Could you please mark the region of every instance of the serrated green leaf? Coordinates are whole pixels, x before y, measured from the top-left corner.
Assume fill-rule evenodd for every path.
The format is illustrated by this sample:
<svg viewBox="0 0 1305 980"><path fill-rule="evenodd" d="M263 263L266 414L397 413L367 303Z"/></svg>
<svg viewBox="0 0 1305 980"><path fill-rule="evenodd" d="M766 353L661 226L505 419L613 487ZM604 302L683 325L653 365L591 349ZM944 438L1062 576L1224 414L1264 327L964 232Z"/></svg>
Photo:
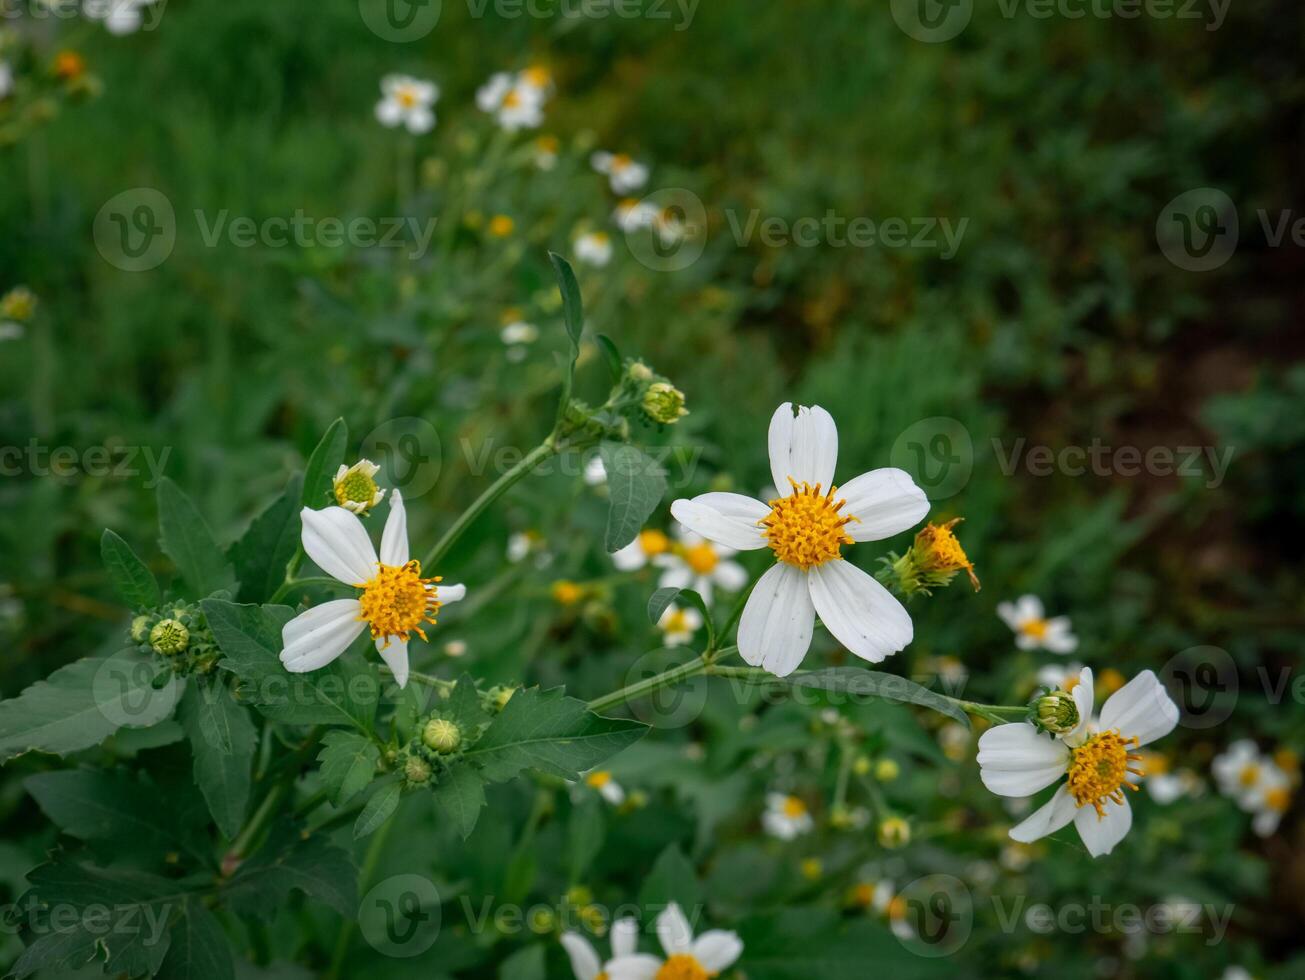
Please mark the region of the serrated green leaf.
<svg viewBox="0 0 1305 980"><path fill-rule="evenodd" d="M566 697L561 687L546 692L532 687L516 693L474 746L463 757L481 768L487 781L509 780L528 768L575 780L583 772L596 766L636 741L647 731L647 726L632 720L605 718L590 712L584 702Z"/></svg>
<svg viewBox="0 0 1305 980"><path fill-rule="evenodd" d="M155 577L124 539L111 530L106 529L101 538L101 557L112 584L126 605L133 609L149 608L159 605L162 601L160 591Z"/></svg>
<svg viewBox="0 0 1305 980"><path fill-rule="evenodd" d="M606 472L610 504L605 540L607 552L613 553L631 543L662 500L667 488L664 472L656 462L634 446L604 441L598 449Z"/></svg>
<svg viewBox="0 0 1305 980"><path fill-rule="evenodd" d="M309 458L304 473L301 506L319 509L332 503L331 493L334 475L343 462L348 438L347 426L342 418L337 418L328 428Z"/></svg>
<svg viewBox="0 0 1305 980"><path fill-rule="evenodd" d="M929 708L957 721L968 728L971 722L965 712L949 699L905 678L890 674L851 667L839 667L776 678L776 682L792 687L863 696L872 696L891 701L914 704Z"/></svg>
<svg viewBox="0 0 1305 980"><path fill-rule="evenodd" d="M380 756L380 749L372 740L358 733L334 729L321 738L324 748L318 756L321 776L335 806L342 806L368 786L375 777Z"/></svg>
<svg viewBox="0 0 1305 980"><path fill-rule="evenodd" d="M292 890L302 891L310 898L328 904L343 916L354 916L357 911L357 870L349 854L320 834L303 837L298 827L287 820L274 825L269 838L257 852L243 863L220 892L227 903L237 914L252 918L265 917L268 909L279 908Z"/></svg>
<svg viewBox="0 0 1305 980"><path fill-rule="evenodd" d="M300 514L302 491L300 477L293 477L282 495L256 518L245 533L231 548L229 555L240 583L238 598L245 602L263 602L270 598L281 586L285 578L288 565L299 547L301 532Z"/></svg>
<svg viewBox="0 0 1305 980"><path fill-rule="evenodd" d="M197 899L190 898L184 901L180 917L170 930L170 944L155 980L234 980L234 963L229 942L218 921Z"/></svg>
<svg viewBox="0 0 1305 980"><path fill-rule="evenodd" d="M192 750L194 778L219 829L227 839L234 839L243 825L251 789L253 758L257 743L257 732L245 709L236 703L221 680L195 678L181 701L178 717L188 736Z"/></svg>
<svg viewBox="0 0 1305 980"><path fill-rule="evenodd" d="M397 781L380 786L367 802L354 825L354 838L359 839L368 836L382 826L394 813L398 807L402 791L401 785Z"/></svg>
<svg viewBox="0 0 1305 980"><path fill-rule="evenodd" d="M471 834L486 803L482 776L472 765L460 765L441 777L433 793L435 803L442 816L451 823L464 840Z"/></svg>
<svg viewBox="0 0 1305 980"><path fill-rule="evenodd" d="M160 539L161 549L172 559L181 575L198 598L232 587L235 581L234 572L223 550L218 546L210 529L189 497L168 478L160 480L157 493Z"/></svg>
<svg viewBox="0 0 1305 980"><path fill-rule="evenodd" d="M131 648L104 658L88 658L71 663L23 691L18 697L0 703L0 762L31 750L63 755L97 745L119 728L146 728L171 716L184 684L173 677L161 688L153 687L159 664Z"/></svg>

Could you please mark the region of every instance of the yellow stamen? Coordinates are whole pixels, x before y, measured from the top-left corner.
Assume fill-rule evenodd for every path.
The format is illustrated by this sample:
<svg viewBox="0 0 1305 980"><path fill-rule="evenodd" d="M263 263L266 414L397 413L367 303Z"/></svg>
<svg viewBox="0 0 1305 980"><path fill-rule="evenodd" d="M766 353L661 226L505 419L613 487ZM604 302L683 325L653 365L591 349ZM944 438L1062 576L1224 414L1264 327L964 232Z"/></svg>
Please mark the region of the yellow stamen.
<svg viewBox="0 0 1305 980"><path fill-rule="evenodd" d="M1026 635L1037 640L1044 640L1049 630L1049 624L1047 620L1039 618L1028 620L1020 624L1019 630Z"/></svg>
<svg viewBox="0 0 1305 980"><path fill-rule="evenodd" d="M807 815L807 808L801 799L793 796L787 796L784 801L782 806L783 814L791 819L798 819Z"/></svg>
<svg viewBox="0 0 1305 980"><path fill-rule="evenodd" d="M662 628L665 633L692 633L693 629L689 624L686 610L677 608L668 613L662 624Z"/></svg>
<svg viewBox="0 0 1305 980"><path fill-rule="evenodd" d="M822 494L820 485L799 484L790 477L792 495L769 501L772 511L758 523L764 527L769 546L779 560L804 570L841 558L841 545L854 543L845 530L846 525L858 518L839 513L846 503L843 499L835 499L836 487L831 486L828 492Z"/></svg>
<svg viewBox="0 0 1305 980"><path fill-rule="evenodd" d="M697 959L691 955L685 954L677 954L668 958L655 975L654 980L710 980L717 975L703 967Z"/></svg>
<svg viewBox="0 0 1305 980"><path fill-rule="evenodd" d="M586 778L586 784L592 788L597 789L601 789L610 783L612 779L612 774L608 771L596 771L589 774Z"/></svg>
<svg viewBox="0 0 1305 980"><path fill-rule="evenodd" d="M360 618L368 623L373 639L386 638L386 647L392 637L407 641L410 633L415 632L424 640L428 639L422 628L424 624L435 625L441 604L437 598L438 590L433 585L441 581L440 576L422 578L420 561L412 560L401 566L379 564L376 577L358 587L364 590L360 600L361 609Z"/></svg>
<svg viewBox="0 0 1305 980"><path fill-rule="evenodd" d="M1260 767L1254 762L1243 767L1239 774L1238 781L1241 786L1248 788L1256 784L1260 777Z"/></svg>
<svg viewBox="0 0 1305 980"><path fill-rule="evenodd" d="M709 575L714 571L720 560L715 548L708 541L682 548L682 557L696 575L703 576Z"/></svg>
<svg viewBox="0 0 1305 980"><path fill-rule="evenodd" d="M1127 781L1127 775L1143 776L1145 772L1140 765L1134 766L1129 764L1141 762L1141 754L1129 752L1129 747L1136 747L1139 741L1137 737L1123 738L1116 729L1095 734L1073 751L1072 760L1068 775L1067 788L1079 807L1091 804L1097 812L1099 820L1105 816L1104 804L1109 800L1122 805L1124 801L1123 786L1136 792L1140 787Z"/></svg>
<svg viewBox="0 0 1305 980"><path fill-rule="evenodd" d="M915 541L916 552L921 555L920 566L923 570L950 572L965 570L975 591L980 590L980 583L964 550L952 529L963 518L956 518L941 525L930 523L917 534Z"/></svg>
<svg viewBox="0 0 1305 980"><path fill-rule="evenodd" d="M1269 790L1265 794L1265 805L1271 810L1278 813L1282 813L1286 811L1289 805L1290 799L1290 790L1281 787Z"/></svg>
<svg viewBox="0 0 1305 980"><path fill-rule="evenodd" d="M644 554L650 557L665 553L670 550L671 544L667 535L661 531L653 529L641 531L638 539L640 547Z"/></svg>
<svg viewBox="0 0 1305 980"><path fill-rule="evenodd" d="M418 102L417 96L415 90L408 88L400 88L396 94L397 99L403 108L412 108L416 106Z"/></svg>
<svg viewBox="0 0 1305 980"><path fill-rule="evenodd" d="M629 154L619 153L613 156L611 162L611 168L615 173L626 169L632 165L633 159Z"/></svg>

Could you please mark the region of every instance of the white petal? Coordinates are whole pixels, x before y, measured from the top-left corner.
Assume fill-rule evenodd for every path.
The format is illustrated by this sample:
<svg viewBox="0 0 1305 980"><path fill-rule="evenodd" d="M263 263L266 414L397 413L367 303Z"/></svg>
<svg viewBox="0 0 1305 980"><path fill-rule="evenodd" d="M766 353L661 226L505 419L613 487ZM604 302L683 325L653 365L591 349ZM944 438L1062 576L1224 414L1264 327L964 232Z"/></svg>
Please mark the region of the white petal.
<svg viewBox="0 0 1305 980"><path fill-rule="evenodd" d="M1028 723L1011 723L992 727L980 737L977 760L981 770L981 779L990 791L1001 796L1022 797L1031 795L1050 785L1065 774L1071 754L1063 743L1041 734Z"/></svg>
<svg viewBox="0 0 1305 980"><path fill-rule="evenodd" d="M758 522L770 514L770 508L759 501L735 493L711 492L689 499L683 498L675 500L671 506L672 515L688 528L708 539L739 550L753 550L766 546L766 538Z"/></svg>
<svg viewBox="0 0 1305 980"><path fill-rule="evenodd" d="M1168 734L1178 723L1179 711L1152 670L1146 670L1129 681L1106 701L1101 712L1100 726L1103 730L1118 729L1123 737L1137 737L1141 746Z"/></svg>
<svg viewBox="0 0 1305 980"><path fill-rule="evenodd" d="M409 675L409 666L408 643L407 639L381 637L375 640L376 648L384 661L390 669L399 688L405 688Z"/></svg>
<svg viewBox="0 0 1305 980"><path fill-rule="evenodd" d="M285 624L282 630L283 649L280 654L280 660L289 672L298 673L319 669L331 662L344 652L365 627L365 623L360 617L361 606L357 599L338 599L310 608Z"/></svg>
<svg viewBox="0 0 1305 980"><path fill-rule="evenodd" d="M1132 820L1131 808L1126 798L1122 804L1107 802L1105 806L1105 816L1100 818L1092 805L1079 808L1074 820L1077 829L1090 854L1094 857L1110 854L1113 849L1126 835L1131 826Z"/></svg>
<svg viewBox="0 0 1305 980"><path fill-rule="evenodd" d="M611 928L611 946L614 959L633 955L636 952L640 928L637 920L631 917L625 917L614 922Z"/></svg>
<svg viewBox="0 0 1305 980"><path fill-rule="evenodd" d="M387 98L378 102L375 109L375 113L377 120L386 126L391 127L397 126L401 120L403 112L401 105L397 101Z"/></svg>
<svg viewBox="0 0 1305 980"><path fill-rule="evenodd" d="M633 571L643 567L647 561L647 557L638 538L637 538L628 545L611 554L611 558L616 568L621 571Z"/></svg>
<svg viewBox="0 0 1305 980"><path fill-rule="evenodd" d="M711 930L696 939L693 944L692 954L706 970L713 974L720 973L735 963L743 951L743 943L737 934L731 931Z"/></svg>
<svg viewBox="0 0 1305 980"><path fill-rule="evenodd" d="M1019 626L1019 619L1018 610L1016 604L1008 601L998 602L996 611L1000 618L1005 622L1007 626L1013 630L1018 630Z"/></svg>
<svg viewBox="0 0 1305 980"><path fill-rule="evenodd" d="M573 932L565 932L560 937L560 941L568 954L576 980L594 980L602 970L601 962L593 946L580 934Z"/></svg>
<svg viewBox="0 0 1305 980"><path fill-rule="evenodd" d="M658 588L688 588L691 584L694 577L691 569L676 558L663 564L664 570L659 579Z"/></svg>
<svg viewBox="0 0 1305 980"><path fill-rule="evenodd" d="M1078 809L1073 798L1065 786L1061 786L1049 801L1022 822L1010 830L1009 835L1011 839L1024 843L1030 843L1057 831L1069 824L1073 820Z"/></svg>
<svg viewBox="0 0 1305 980"><path fill-rule="evenodd" d="M787 402L777 408L771 419L768 438L769 453L773 481L783 496L790 492L790 478L800 484L819 485L826 490L832 485L837 458L838 440L836 425L829 413L819 406L800 407L795 418L792 404Z"/></svg>
<svg viewBox="0 0 1305 980"><path fill-rule="evenodd" d="M690 953L693 936L690 924L677 903L671 902L656 919L656 930L663 948L667 956Z"/></svg>
<svg viewBox="0 0 1305 980"><path fill-rule="evenodd" d="M748 575L743 566L736 562L730 561L721 561L714 571L712 577L715 583L727 591L736 592L740 591L747 585Z"/></svg>
<svg viewBox="0 0 1305 980"><path fill-rule="evenodd" d="M805 572L785 563L777 563L759 579L747 601L738 627L738 646L742 658L752 666L759 666L780 677L787 676L800 664L810 646L815 614Z"/></svg>
<svg viewBox="0 0 1305 980"><path fill-rule="evenodd" d="M438 584L437 589L436 596L438 600L443 606L460 601L465 598L467 590L465 585L461 584Z"/></svg>
<svg viewBox="0 0 1305 980"><path fill-rule="evenodd" d="M822 622L834 637L855 655L874 664L901 650L913 639L913 626L909 615L899 601L869 574L841 558L813 568L809 575L811 597Z"/></svg>
<svg viewBox="0 0 1305 980"><path fill-rule="evenodd" d="M606 970L609 980L654 980L663 963L657 958L647 954L634 954L629 956L619 957L608 962Z"/></svg>
<svg viewBox="0 0 1305 980"><path fill-rule="evenodd" d="M925 494L904 470L888 467L870 471L855 478L839 488L835 496L847 502L841 513L857 518L846 526L847 533L856 541L872 541L885 539L915 526L926 516L929 510L929 502Z"/></svg>
<svg viewBox="0 0 1305 980"><path fill-rule="evenodd" d="M1069 617L1057 617L1047 621L1047 632L1043 640L1043 647L1053 653L1065 655L1074 652L1078 645L1077 637L1072 634Z"/></svg>
<svg viewBox="0 0 1305 980"><path fill-rule="evenodd" d="M406 564L410 556L405 507L400 491L396 488L391 495L390 511L383 531L380 552L380 561L384 564L397 567Z"/></svg>
<svg viewBox="0 0 1305 980"><path fill-rule="evenodd" d="M429 132L435 125L435 113L427 107L416 107L408 111L405 125L409 132L419 135Z"/></svg>
<svg viewBox="0 0 1305 980"><path fill-rule="evenodd" d="M1019 622L1025 622L1029 620L1040 620L1044 618L1045 611L1041 600L1034 595L1026 594L1018 599L1016 605L1016 613Z"/></svg>
<svg viewBox="0 0 1305 980"><path fill-rule="evenodd" d="M307 555L327 574L346 584L360 585L376 575L377 558L375 550L363 526L356 515L341 507L329 507L322 510L305 508L301 511L302 527L302 544Z"/></svg>

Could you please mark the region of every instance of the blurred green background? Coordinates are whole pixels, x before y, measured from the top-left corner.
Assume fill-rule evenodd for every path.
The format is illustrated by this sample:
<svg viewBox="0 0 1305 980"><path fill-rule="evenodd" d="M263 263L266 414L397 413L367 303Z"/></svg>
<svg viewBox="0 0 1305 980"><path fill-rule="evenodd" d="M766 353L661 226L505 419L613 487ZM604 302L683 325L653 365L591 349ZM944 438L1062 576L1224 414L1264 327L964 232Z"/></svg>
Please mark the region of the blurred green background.
<svg viewBox="0 0 1305 980"><path fill-rule="evenodd" d="M55 117L0 153L0 291L25 283L42 304L23 338L0 343L0 446L148 447L228 541L276 494L334 417L345 416L357 441L395 419L428 419L441 447L409 505L414 538L430 540L488 481L471 458L485 446L527 449L550 427L562 335L546 249L569 254L577 227L607 228L617 249L607 269L579 268L592 328L655 365L686 393L692 414L664 439L693 464L672 472L675 497L727 480L753 495L769 482L763 434L774 405L786 400L825 405L840 423L842 474L904 464L936 497L934 517L963 516L962 539L985 584L977 597L960 586L913 609L917 636L900 669L920 675L937 654L960 659L976 697L1024 693L1035 661L1013 651L994 604L1029 590L1074 619L1081 662L1130 674L1203 644L1228 652L1241 685L1235 709L1218 728L1182 727L1164 747L1177 764L1201 771L1234 736L1305 751L1305 710L1290 694L1273 704L1264 681L1301 668L1305 370L1299 362L1302 250L1288 240L1275 247L1263 228L1302 203L1302 17L1298 5L1270 0L1235 2L1215 30L1210 18L1036 17L983 0L956 38L927 44L901 30L887 0L703 0L691 17L511 17L446 0L437 27L417 43L395 44L370 31L351 2L169 0L155 29L119 38L83 21L37 24L32 73L72 46L104 86L98 99L60 99ZM1144 904L1174 897L1236 905L1228 938L1161 936L1139 951L1112 934L1039 938L980 917L962 963L977 974L1104 975L1208 977L1241 963L1259 975L1305 975L1297 950L1305 903L1305 829L1295 811L1264 841L1213 787L1203 798L1146 810L1125 847L1100 863L1061 847L1011 887L1040 900L1103 894ZM118 641L122 616L99 569L98 538L105 525L154 554L152 474L39 473L26 463L0 478L1 693L7 698L64 662ZM586 697L618 684L646 630L639 589L611 598L620 620L561 623L547 597L552 579L603 577L602 502L573 475L531 478L458 546L451 578L473 582L496 575L509 533L543 527L557 556L455 628L486 676L564 682ZM705 251L690 267L669 273L641 265L609 220L616 200L586 161L594 148L628 151L653 168L648 190L685 187L706 206ZM289 217L299 209L314 217L437 217L437 253L413 259L381 249L207 246L200 226L218 216ZM731 234L754 211L762 218L964 219L960 249L775 245ZM995 857L1003 811L978 785L971 756L961 763L933 757L900 790L934 820L970 806L962 832L929 843L958 863ZM176 211L177 247L157 269L130 274L104 261L91 228L113 195L142 186L163 192ZM1032 472L1002 465L1016 446L1094 446L1231 451L1227 474ZM1206 186L1227 194L1241 219L1237 251L1212 272L1179 268L1157 242L1157 222L1176 196ZM491 72L545 64L557 83L542 131L560 139L559 165L545 173L531 163L532 131L505 142L473 102ZM438 82L437 129L413 140L380 127L372 116L381 75L399 71ZM17 778L40 762L26 759L8 771L0 798L10 884L50 840ZM968 435L959 478L916 471L903 435L937 430ZM544 332L524 361L507 360L498 328L511 307ZM741 707L722 706L717 734L734 732ZM485 218L511 215L512 235L488 235ZM939 767L963 800L936 798ZM639 872L609 860L614 882Z"/></svg>

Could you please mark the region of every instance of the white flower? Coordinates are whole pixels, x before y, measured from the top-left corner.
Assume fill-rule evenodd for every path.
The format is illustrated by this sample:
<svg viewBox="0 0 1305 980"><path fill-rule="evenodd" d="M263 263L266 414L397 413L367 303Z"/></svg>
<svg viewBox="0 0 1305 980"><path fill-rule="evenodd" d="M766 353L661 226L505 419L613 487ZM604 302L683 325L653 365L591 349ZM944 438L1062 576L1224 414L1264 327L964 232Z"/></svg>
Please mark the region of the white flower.
<svg viewBox="0 0 1305 980"><path fill-rule="evenodd" d="M1291 781L1289 776L1273 762L1266 762L1256 784L1241 800L1242 806L1254 815L1252 826L1257 836L1268 837L1275 833L1283 815L1290 806L1291 796Z"/></svg>
<svg viewBox="0 0 1305 980"><path fill-rule="evenodd" d="M0 321L0 342L20 339L25 334L25 327L21 324L9 321Z"/></svg>
<svg viewBox="0 0 1305 980"><path fill-rule="evenodd" d="M433 106L439 96L439 89L434 83L404 75L392 74L384 77L381 82L382 98L377 104L375 110L376 117L384 126L393 128L402 125L412 134L423 134L434 128L436 120Z"/></svg>
<svg viewBox="0 0 1305 980"><path fill-rule="evenodd" d="M644 201L627 198L618 203L613 216L615 222L622 231L628 234L643 228L651 227L659 214L657 208Z"/></svg>
<svg viewBox="0 0 1305 980"><path fill-rule="evenodd" d="M574 245L575 255L578 261L600 268L606 266L612 258L613 248L610 237L606 232L596 231L583 234L576 238Z"/></svg>
<svg viewBox="0 0 1305 980"><path fill-rule="evenodd" d="M1036 677L1038 685L1051 689L1069 689L1066 685L1072 679L1077 678L1084 666L1079 663L1073 662L1068 664L1059 664L1053 663L1045 665L1038 670Z"/></svg>
<svg viewBox="0 0 1305 980"><path fill-rule="evenodd" d="M677 543L664 553L653 557L652 563L663 570L658 582L659 588L673 587L696 590L708 605L712 605L714 586L730 592L738 592L747 585L747 572L742 566L731 559L737 553L735 549L716 544L680 526L677 530Z"/></svg>
<svg viewBox="0 0 1305 980"><path fill-rule="evenodd" d="M383 532L379 557L358 516L342 507L302 510L302 545L306 554L328 575L362 591L357 598L339 599L313 606L283 626L280 660L290 673L308 672L328 665L343 653L365 628L369 628L376 648L402 688L408 679L408 641L413 631L426 640L423 625L434 624L440 607L466 597L465 585L438 585L440 577L422 578L420 563L410 558L405 508L399 490L392 491L390 510Z"/></svg>
<svg viewBox="0 0 1305 980"><path fill-rule="evenodd" d="M681 607L673 603L667 606L658 621L658 627L663 631L663 639L667 646L679 646L691 642L695 633L703 624L703 618L699 610L693 607Z"/></svg>
<svg viewBox="0 0 1305 980"><path fill-rule="evenodd" d="M1012 839L1026 844L1057 831L1073 821L1087 849L1094 856L1109 854L1130 828L1133 817L1123 789L1139 789L1135 781L1145 773L1135 765L1141 758L1134 750L1169 733L1176 725L1180 713L1152 671L1144 671L1106 700L1097 723L1090 722L1094 693L1092 670L1085 668L1072 692L1080 717L1079 725L1062 737L1052 738L1026 722L999 725L985 732L979 741L978 761L982 780L990 791L1005 797L1026 797L1067 777L1050 800L1009 832Z"/></svg>
<svg viewBox="0 0 1305 980"><path fill-rule="evenodd" d="M542 135L536 139L533 145L533 159L536 166L541 170L550 171L556 166L560 145L558 138L550 135Z"/></svg>
<svg viewBox="0 0 1305 980"><path fill-rule="evenodd" d="M677 903L672 902L658 917L656 924L657 935L668 959L663 963L652 957L650 963L632 961L634 957L618 957L608 964L608 980L656 980L660 978L709 978L718 976L734 964L743 953L743 943L733 931L710 930L695 939L690 924Z"/></svg>
<svg viewBox="0 0 1305 980"><path fill-rule="evenodd" d="M575 980L621 980L625 978L654 978L660 965L656 957L637 953L639 926L633 918L623 918L614 922L611 928L612 959L603 964L593 946L585 937L573 931L562 933L560 940L570 959Z"/></svg>
<svg viewBox="0 0 1305 980"><path fill-rule="evenodd" d="M1199 776L1189 769L1181 769L1174 772L1160 772L1154 775L1149 775L1145 784L1151 799L1162 805L1168 805L1186 797L1195 797L1203 792L1203 784Z"/></svg>
<svg viewBox="0 0 1305 980"><path fill-rule="evenodd" d="M840 556L842 545L884 539L916 525L928 512L928 500L906 472L891 467L870 471L837 488L833 482L838 446L837 430L831 415L820 407L802 408L796 417L789 402L776 410L769 428L769 454L774 484L790 488L790 495L766 504L737 493L715 492L673 502L671 512L684 526L708 539L742 551L770 547L778 560L756 583L738 625L738 647L745 662L786 677L800 664L810 644L816 613L833 636L856 656L875 663L904 648L913 638L913 625L903 605L870 575Z"/></svg>
<svg viewBox="0 0 1305 980"><path fill-rule="evenodd" d="M1237 965L1233 965L1226 968L1221 975L1220 980L1254 980L1253 975L1245 968Z"/></svg>
<svg viewBox="0 0 1305 980"><path fill-rule="evenodd" d="M12 92L13 86L13 74L11 66L6 61L0 61L0 99L4 99Z"/></svg>
<svg viewBox="0 0 1305 980"><path fill-rule="evenodd" d="M800 836L810 832L814 826L814 822L804 802L799 797L770 792L767 796L767 808L762 817L763 828L769 835L784 841L791 841Z"/></svg>
<svg viewBox="0 0 1305 980"><path fill-rule="evenodd" d="M476 103L482 111L494 115L500 127L511 133L524 128L536 128L543 123L543 106L549 92L532 81L528 70L514 75L504 72L495 73L477 92Z"/></svg>
<svg viewBox="0 0 1305 980"><path fill-rule="evenodd" d="M1024 595L1014 603L1008 602L999 603L997 613L1016 634L1016 644L1019 649L1026 650L1041 648L1057 654L1073 653L1079 643L1070 630L1071 625L1068 617L1045 618L1043 604L1035 595Z"/></svg>
<svg viewBox="0 0 1305 980"><path fill-rule="evenodd" d="M598 792L603 799L613 806L619 806L625 802L626 796L624 790L613 778L609 771L601 770L596 770L585 776L585 784Z"/></svg>
<svg viewBox="0 0 1305 980"><path fill-rule="evenodd" d="M1260 753L1254 741L1247 739L1241 739L1232 743L1227 750L1214 758L1211 768L1216 782L1224 795L1242 799L1253 793L1260 781L1266 766L1270 764Z"/></svg>
<svg viewBox="0 0 1305 980"><path fill-rule="evenodd" d="M612 554L612 561L619 571L636 571L670 551L672 545L668 536L660 530L652 529L644 529L631 543ZM602 477L605 479L605 470Z"/></svg>
<svg viewBox="0 0 1305 980"><path fill-rule="evenodd" d="M535 343L539 336L539 329L534 325L525 321L517 320L504 325L500 332L500 337L503 343L510 346Z"/></svg>
<svg viewBox="0 0 1305 980"><path fill-rule="evenodd" d="M587 461L583 473L583 481L590 486L597 486L607 483L607 476L605 467L600 456L596 453Z"/></svg>
<svg viewBox="0 0 1305 980"><path fill-rule="evenodd" d="M378 487L374 477L381 470L378 465L367 459L362 459L351 466L340 465L333 479L333 492L338 505L360 516L364 516L382 501L386 491Z"/></svg>
<svg viewBox="0 0 1305 980"><path fill-rule="evenodd" d="M153 0L85 0L83 9L86 16L91 19L103 21L107 30L114 35L126 35L139 31L143 24L143 16L142 9L150 4Z"/></svg>
<svg viewBox="0 0 1305 980"><path fill-rule="evenodd" d="M641 188L646 184L649 176L649 170L647 166L635 160L627 154L615 154L604 151L597 151L591 157L591 164L594 170L601 174L608 176L612 192L623 196Z"/></svg>

